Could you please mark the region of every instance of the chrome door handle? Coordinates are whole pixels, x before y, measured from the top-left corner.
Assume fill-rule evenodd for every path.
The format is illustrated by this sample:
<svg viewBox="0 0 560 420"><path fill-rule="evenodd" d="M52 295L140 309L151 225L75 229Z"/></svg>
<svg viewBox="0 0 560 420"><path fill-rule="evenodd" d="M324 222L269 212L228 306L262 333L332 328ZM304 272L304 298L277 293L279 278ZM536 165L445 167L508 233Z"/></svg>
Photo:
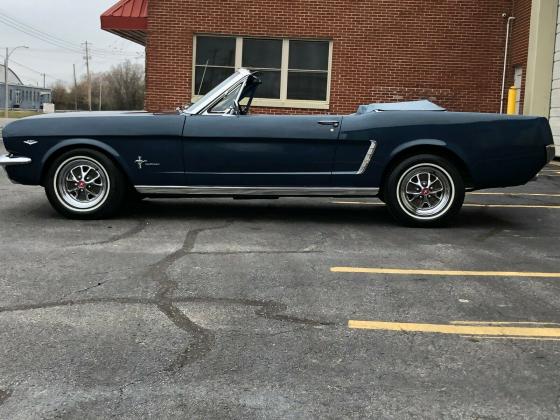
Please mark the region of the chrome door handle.
<svg viewBox="0 0 560 420"><path fill-rule="evenodd" d="M334 127L338 127L340 124L340 122L338 121L318 121L318 124L323 125L329 125Z"/></svg>

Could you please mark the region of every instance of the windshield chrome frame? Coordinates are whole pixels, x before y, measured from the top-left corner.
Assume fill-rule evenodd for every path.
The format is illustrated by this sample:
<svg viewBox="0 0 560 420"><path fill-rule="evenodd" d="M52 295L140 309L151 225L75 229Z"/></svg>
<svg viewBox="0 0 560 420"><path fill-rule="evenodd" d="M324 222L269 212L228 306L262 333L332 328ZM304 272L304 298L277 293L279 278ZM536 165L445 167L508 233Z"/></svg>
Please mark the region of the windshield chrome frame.
<svg viewBox="0 0 560 420"><path fill-rule="evenodd" d="M241 83L245 84L247 79L253 72L244 68L239 68L231 77L230 82L221 89L209 95L207 94L201 98L187 109L182 111L183 113L192 115L197 114L203 114L221 98L234 87ZM214 115L223 115L222 113Z"/></svg>

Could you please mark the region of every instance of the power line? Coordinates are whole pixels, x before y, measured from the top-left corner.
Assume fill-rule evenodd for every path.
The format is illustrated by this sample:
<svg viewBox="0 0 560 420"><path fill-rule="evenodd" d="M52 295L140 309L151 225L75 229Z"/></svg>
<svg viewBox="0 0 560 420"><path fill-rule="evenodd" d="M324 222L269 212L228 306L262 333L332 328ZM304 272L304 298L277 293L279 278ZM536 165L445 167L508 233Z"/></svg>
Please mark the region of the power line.
<svg viewBox="0 0 560 420"><path fill-rule="evenodd" d="M4 12L0 10L0 22L10 27L26 34L47 43L57 47L74 53L81 54L82 50L80 46L56 36L50 34L16 19ZM124 51L119 52L100 49L92 49L90 52L94 55L102 57L107 57L111 55L115 55L126 56L132 54Z"/></svg>
<svg viewBox="0 0 560 420"><path fill-rule="evenodd" d="M12 22L7 19L0 13L0 22L19 31L42 41L48 43L57 47L63 49L70 51L74 53L81 53L80 48L76 49L63 44L44 36L39 33L35 32L17 24Z"/></svg>
<svg viewBox="0 0 560 420"><path fill-rule="evenodd" d="M24 68L27 70L42 76L44 75L49 78L55 80L59 80L60 78L49 74L44 72L39 71L28 66L18 62L10 58L9 62L15 64L20 67ZM0 55L0 59L4 60L5 57L2 55Z"/></svg>

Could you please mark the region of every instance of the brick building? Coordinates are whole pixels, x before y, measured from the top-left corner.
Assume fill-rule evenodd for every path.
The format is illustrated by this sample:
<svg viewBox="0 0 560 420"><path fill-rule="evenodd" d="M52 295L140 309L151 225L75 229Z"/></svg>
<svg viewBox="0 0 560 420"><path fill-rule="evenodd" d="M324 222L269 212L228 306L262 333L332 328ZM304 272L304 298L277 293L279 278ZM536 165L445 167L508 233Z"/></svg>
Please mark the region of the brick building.
<svg viewBox="0 0 560 420"><path fill-rule="evenodd" d="M507 100L507 88L515 83L521 90L519 112L523 112L532 9L538 3L558 0L496 0L475 1L455 0L274 0L225 2L220 0L121 0L101 16L101 28L146 46L146 109L152 111L168 110L195 100L237 67L242 66L261 70L263 82L253 108L255 112L294 113L351 113L362 103L409 100L427 98L451 110L466 111L499 112L504 74ZM507 53L505 48L508 24L510 31Z"/></svg>

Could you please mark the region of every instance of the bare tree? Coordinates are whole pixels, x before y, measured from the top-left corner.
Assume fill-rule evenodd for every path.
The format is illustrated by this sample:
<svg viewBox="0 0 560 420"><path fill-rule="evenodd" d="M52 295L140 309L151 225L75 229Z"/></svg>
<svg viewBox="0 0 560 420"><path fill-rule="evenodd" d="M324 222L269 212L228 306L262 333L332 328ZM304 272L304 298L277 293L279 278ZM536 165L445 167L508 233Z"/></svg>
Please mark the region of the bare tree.
<svg viewBox="0 0 560 420"><path fill-rule="evenodd" d="M128 60L111 68L109 71L92 75L92 108L95 110L99 109L99 90L101 87L101 110L136 110L143 109L144 103L144 70L142 65L133 63ZM77 110L88 110L87 95L87 80L85 76L78 81L76 88L73 84L69 87L59 80L51 88L53 92L53 101L57 110L73 110L75 106L75 98L77 98Z"/></svg>
<svg viewBox="0 0 560 420"><path fill-rule="evenodd" d="M52 98L53 103L55 103L56 108L66 109L70 96L67 88L65 84L61 81L57 81L54 85L51 86Z"/></svg>
<svg viewBox="0 0 560 420"><path fill-rule="evenodd" d="M103 106L104 109L110 109L133 110L143 109L144 103L144 71L142 66L138 64L133 64L128 60L116 66L106 73L104 78L105 82L104 89L107 106Z"/></svg>

